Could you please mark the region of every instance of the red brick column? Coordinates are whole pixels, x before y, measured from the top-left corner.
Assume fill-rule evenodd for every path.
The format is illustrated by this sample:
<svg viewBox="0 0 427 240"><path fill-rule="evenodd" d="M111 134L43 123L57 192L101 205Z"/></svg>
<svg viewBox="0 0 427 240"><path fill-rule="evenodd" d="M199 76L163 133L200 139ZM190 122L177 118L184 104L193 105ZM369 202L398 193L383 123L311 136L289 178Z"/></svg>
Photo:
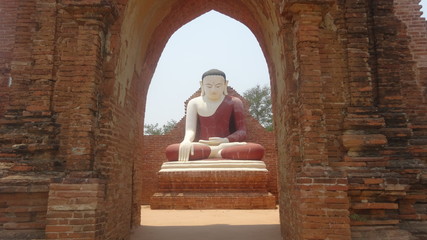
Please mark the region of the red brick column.
<svg viewBox="0 0 427 240"><path fill-rule="evenodd" d="M413 169L409 169L402 171L404 176L410 179L410 182L417 182L424 186L427 181L427 169L427 105L427 83L427 53L426 49L427 35L427 22L425 18L420 16L421 14L419 1L413 0L400 0L398 1L393 1L394 11L398 19L402 22L398 36L401 38L407 35L411 37L408 40L409 49L405 50L405 57L406 63L415 64L415 67L407 67L406 64L402 66L402 61L399 61L399 67L398 71L402 77L402 95L405 97L401 100L407 105L404 109L411 123L409 127L412 131L412 135L408 142L408 149L411 154L416 160L421 159ZM423 188L411 187L402 198L399 202L399 213L402 225L412 226L418 224L427 226L427 212L421 206L425 205L425 199L427 199L427 189ZM402 162L399 158L398 162L405 166L410 165ZM421 11L426 12L425 5ZM383 24L386 25L386 18ZM418 163L424 163L423 165Z"/></svg>
<svg viewBox="0 0 427 240"><path fill-rule="evenodd" d="M60 144L58 156L63 160L67 170L87 171L93 169L94 159L95 133L98 119L99 95L99 84L103 77L103 66L106 29L112 20L112 7L102 1L91 1L91 5L80 1L68 0L63 2L58 11L57 53L58 63L56 67L56 83L54 87L53 107L57 115L57 123L61 125L58 137Z"/></svg>
<svg viewBox="0 0 427 240"><path fill-rule="evenodd" d="M344 121L344 132L342 137L343 145L347 152L342 162L338 164L344 168L348 174L349 188L349 197L351 200L350 215L353 235L354 238L354 226L362 221L366 222L362 225L369 225L362 213L368 212L372 209L382 209L387 208L392 209L396 207L389 204L383 204L375 199L376 192L371 190L379 188L378 182L383 181L371 168L376 167L385 166L387 159L381 155L380 151L388 142L386 136L380 133L380 129L385 127L385 121L379 112L376 106L378 98L378 86L375 82L377 72L371 67L375 66L375 61L370 54L372 41L369 34L370 24L369 6L367 2L356 4L349 2L343 6L347 14L346 19L347 39L348 71L348 82L350 98L350 106L348 107L346 119ZM366 191L365 196L362 198L361 193Z"/></svg>
<svg viewBox="0 0 427 240"><path fill-rule="evenodd" d="M398 229L399 201L406 193L410 186L404 184L414 180L406 179L408 175L395 171L396 166L406 166L405 162L410 158L407 152L408 139L412 136L412 130L407 127L408 118L403 105L402 84L406 76L401 75L399 68L407 63L403 57L407 47L404 43L406 36L397 34L399 27L394 16L393 3L389 1L377 1L373 3L368 1L356 5L348 2L344 7L347 14L346 20L348 41L347 45L349 81L351 104L348 109L347 117L344 122L345 130L342 140L347 152L341 165L346 169L349 181L349 196L351 200L350 214L352 229L352 235L354 239L367 239L366 234L377 229L387 226L391 229Z"/></svg>
<svg viewBox="0 0 427 240"><path fill-rule="evenodd" d="M47 207L46 222L47 222L45 230L46 234L46 239L85 239L90 240L99 239L103 239L104 215L103 210L103 205L105 190L105 182L97 178L88 178L75 176L71 177L57 179L49 185L49 195Z"/></svg>
<svg viewBox="0 0 427 240"><path fill-rule="evenodd" d="M103 1L83 1L65 0L58 4L58 12L56 28L57 34L55 43L56 47L55 82L53 89L52 107L56 114L56 122L59 126L57 137L59 144L57 157L68 171L65 178L54 179L49 187L46 233L46 239L105 239L104 233L105 217L103 210L105 207L104 196L107 183L94 174L95 170L94 164L95 160L96 134L99 117L99 85L103 78L103 66L107 27L113 20L113 8Z"/></svg>
<svg viewBox="0 0 427 240"><path fill-rule="evenodd" d="M11 66L12 56L14 45L18 11L17 10L19 2L15 1L3 1L1 5L0 18L2 19L2 23L0 27L0 31L3 33L0 36L0 102L0 116L3 116L6 110L7 103L9 102L10 96L11 77L10 73L11 71Z"/></svg>
<svg viewBox="0 0 427 240"><path fill-rule="evenodd" d="M292 54L294 58L293 64L294 71L293 78L295 90L288 95L293 98L289 103L285 118L287 122L282 124L287 128L286 139L278 139L279 159L284 159L280 167L282 182L281 188L285 190L281 200L282 229L284 236L294 239L350 239L348 188L348 182L344 171L329 162L327 137L331 135L327 130L326 116L330 113L325 110L326 102L329 102L326 86L327 78L323 77L322 66L323 60L320 47L322 41L331 41L323 38L321 26L324 18L325 9L329 8L328 0L311 4L297 3L286 3L283 8L287 22L287 27L293 30L286 31L287 37L294 47ZM283 145L292 147L286 149L290 152L280 149Z"/></svg>
<svg viewBox="0 0 427 240"><path fill-rule="evenodd" d="M56 128L51 109L51 103L53 80L53 70L55 27L56 23L56 6L55 1L3 1L0 7L0 18L5 20L0 28L1 35L0 46L0 128L3 138L0 145L0 152L9 152L6 156L0 154L0 160L12 161L18 166L23 164L28 165L39 171L50 170L57 166L54 162L53 157L57 144L55 137Z"/></svg>

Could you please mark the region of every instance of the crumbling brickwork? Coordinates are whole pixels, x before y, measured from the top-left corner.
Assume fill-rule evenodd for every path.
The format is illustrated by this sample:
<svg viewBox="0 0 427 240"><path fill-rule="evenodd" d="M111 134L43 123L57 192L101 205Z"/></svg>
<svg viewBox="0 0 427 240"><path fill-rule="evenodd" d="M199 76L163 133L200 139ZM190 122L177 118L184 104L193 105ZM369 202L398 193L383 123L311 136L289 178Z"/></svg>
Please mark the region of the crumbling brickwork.
<svg viewBox="0 0 427 240"><path fill-rule="evenodd" d="M173 32L191 20L210 10L219 11L245 24L256 36L264 53L270 72L274 118L274 133L277 144L280 217L284 239L378 239L386 235L388 239L407 239L426 236L427 174L427 95L426 20L420 17L419 0L170 0L2 0L0 7L0 235L8 237L60 239L79 236L83 239L125 239L129 237L131 226L139 223L142 188L146 180L142 170L144 155L143 127L146 95L150 81L163 48ZM28 198L14 203L10 198ZM87 189L79 195L77 189Z"/></svg>

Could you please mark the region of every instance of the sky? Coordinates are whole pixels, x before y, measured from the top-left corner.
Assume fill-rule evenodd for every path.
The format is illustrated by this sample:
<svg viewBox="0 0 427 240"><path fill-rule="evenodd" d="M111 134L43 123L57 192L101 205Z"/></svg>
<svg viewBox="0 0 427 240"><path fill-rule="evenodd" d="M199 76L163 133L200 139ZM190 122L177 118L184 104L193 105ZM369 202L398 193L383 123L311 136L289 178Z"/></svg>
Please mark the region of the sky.
<svg viewBox="0 0 427 240"><path fill-rule="evenodd" d="M241 23L227 16L215 11L211 11L188 23L176 31L168 41L159 60L148 91L145 119L145 124L153 124L157 123L161 126L170 120L178 121L184 117L184 102L199 89L199 82L203 73L208 70L214 68L219 69L225 72L229 81L229 85L242 95L245 91L257 85L269 85L269 75L266 62L258 41L249 29ZM426 12L427 0L421 0L422 11ZM424 12L423 17L427 17Z"/></svg>
<svg viewBox="0 0 427 240"><path fill-rule="evenodd" d="M199 89L202 74L208 70L215 68L224 71L230 86L240 94L258 84L262 85L269 84L269 75L266 62L259 44L252 32L243 24L227 16L214 11L211 11L190 22L179 29L172 35L163 51L154 74L148 91L145 122L151 124L157 123L161 126L171 119L178 121L184 117L184 102Z"/></svg>

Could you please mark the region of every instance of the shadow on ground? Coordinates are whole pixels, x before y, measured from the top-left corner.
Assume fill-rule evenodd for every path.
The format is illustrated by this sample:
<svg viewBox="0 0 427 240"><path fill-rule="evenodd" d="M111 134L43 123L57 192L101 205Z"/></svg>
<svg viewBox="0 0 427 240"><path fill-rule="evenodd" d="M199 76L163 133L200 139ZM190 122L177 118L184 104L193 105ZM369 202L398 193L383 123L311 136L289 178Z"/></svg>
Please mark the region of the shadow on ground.
<svg viewBox="0 0 427 240"><path fill-rule="evenodd" d="M178 240L252 240L281 240L280 231L280 224L262 225L237 225L215 224L216 225L196 226L141 226L134 230L132 236L131 240L171 240L169 239Z"/></svg>
<svg viewBox="0 0 427 240"><path fill-rule="evenodd" d="M279 209L240 210L227 210L223 209L211 210L153 210L146 204L141 207L141 226L133 229L131 240L281 240L280 228Z"/></svg>

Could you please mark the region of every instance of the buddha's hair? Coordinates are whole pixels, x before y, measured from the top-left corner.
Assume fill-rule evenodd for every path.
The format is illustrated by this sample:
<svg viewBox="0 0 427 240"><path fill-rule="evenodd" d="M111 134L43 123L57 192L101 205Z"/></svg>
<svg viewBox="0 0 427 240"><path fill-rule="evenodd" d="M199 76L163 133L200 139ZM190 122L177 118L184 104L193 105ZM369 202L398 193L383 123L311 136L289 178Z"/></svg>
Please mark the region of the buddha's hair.
<svg viewBox="0 0 427 240"><path fill-rule="evenodd" d="M212 69L207 71L202 75L202 80L207 76L215 75L220 76L222 76L226 81L226 76L224 72L220 70L216 69Z"/></svg>

